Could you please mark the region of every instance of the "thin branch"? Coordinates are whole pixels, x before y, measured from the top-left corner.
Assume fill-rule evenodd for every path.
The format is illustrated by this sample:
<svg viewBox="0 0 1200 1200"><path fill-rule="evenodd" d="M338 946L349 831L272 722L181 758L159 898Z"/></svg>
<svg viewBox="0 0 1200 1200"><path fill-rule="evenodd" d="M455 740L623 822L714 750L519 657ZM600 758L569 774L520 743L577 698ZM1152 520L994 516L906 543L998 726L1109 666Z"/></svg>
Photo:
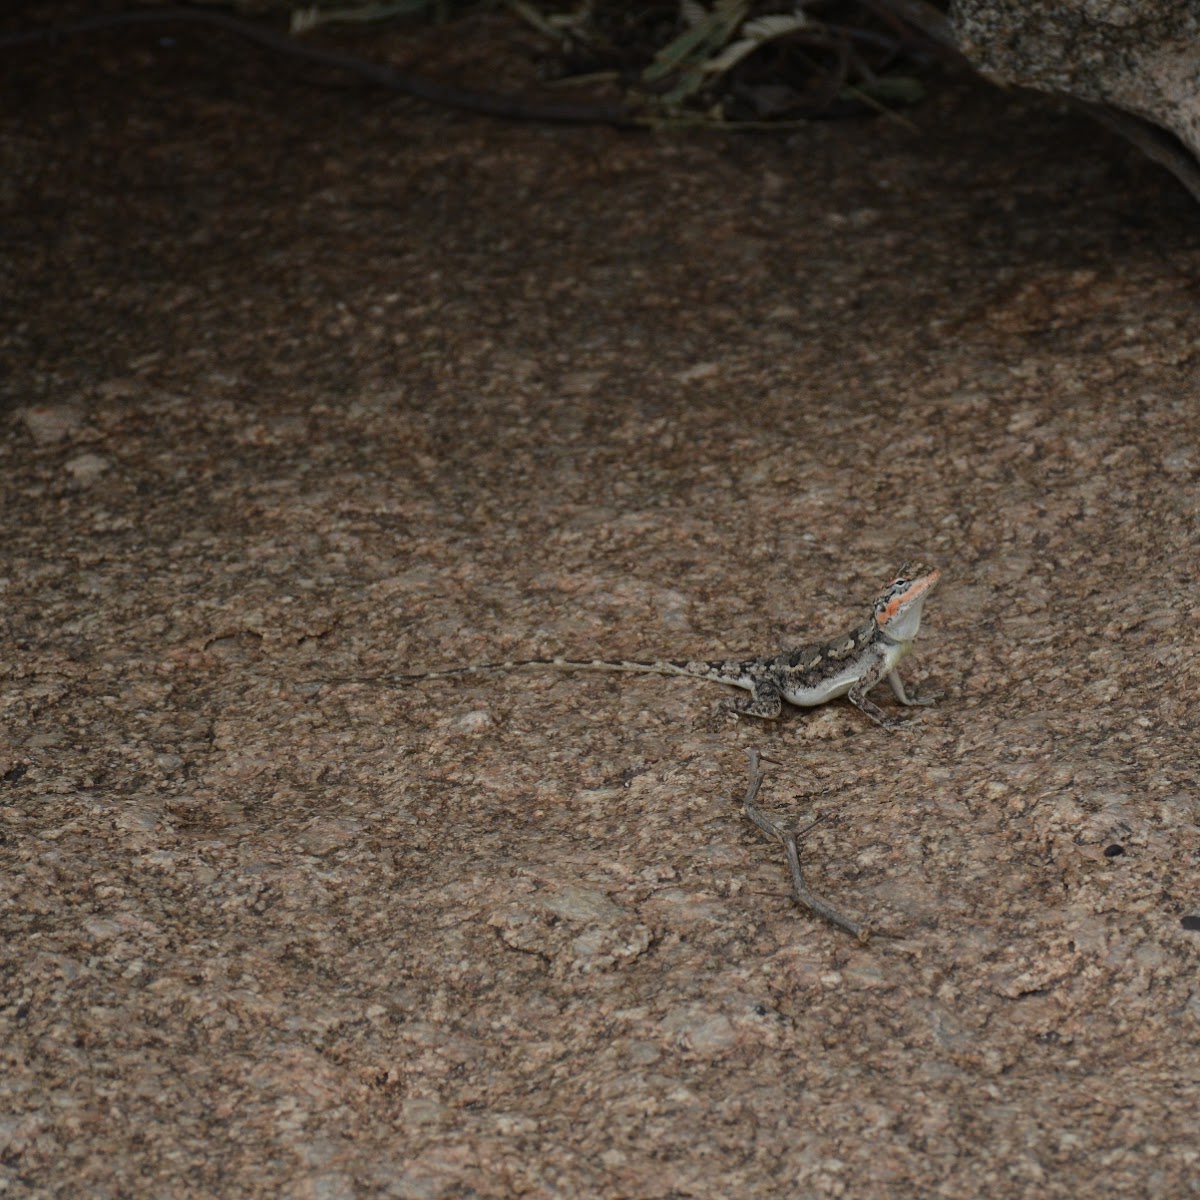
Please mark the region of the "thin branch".
<svg viewBox="0 0 1200 1200"><path fill-rule="evenodd" d="M760 768L760 756L755 749L747 749L750 767L750 781L743 803L744 811L751 821L765 834L782 842L786 853L795 897L797 901L818 916L855 937L862 944L867 944L872 934L869 928L845 916L809 889L804 880L799 858L798 835L767 816L755 802L765 776Z"/></svg>
<svg viewBox="0 0 1200 1200"><path fill-rule="evenodd" d="M1081 97L1058 93L1071 101L1073 105L1140 149L1144 155L1174 175L1196 200L1200 202L1200 164L1193 153L1169 131L1134 114L1101 102L1094 102ZM919 30L946 54L974 72L976 67L960 52L951 19L926 0L865 0L866 5L878 14L881 9L892 12Z"/></svg>
<svg viewBox="0 0 1200 1200"><path fill-rule="evenodd" d="M220 29L251 41L280 54L355 75L385 89L409 95L431 103L506 119L627 126L633 123L623 105L581 105L539 101L489 93L445 83L341 51L309 44L250 20L204 9L172 7L102 14L25 31L0 35L0 50L18 48L114 28L171 23L194 24Z"/></svg>
<svg viewBox="0 0 1200 1200"><path fill-rule="evenodd" d="M1144 155L1173 174L1195 199L1200 202L1200 165L1184 144L1166 130L1131 113L1103 104L1070 97L1075 106L1109 129L1138 147Z"/></svg>

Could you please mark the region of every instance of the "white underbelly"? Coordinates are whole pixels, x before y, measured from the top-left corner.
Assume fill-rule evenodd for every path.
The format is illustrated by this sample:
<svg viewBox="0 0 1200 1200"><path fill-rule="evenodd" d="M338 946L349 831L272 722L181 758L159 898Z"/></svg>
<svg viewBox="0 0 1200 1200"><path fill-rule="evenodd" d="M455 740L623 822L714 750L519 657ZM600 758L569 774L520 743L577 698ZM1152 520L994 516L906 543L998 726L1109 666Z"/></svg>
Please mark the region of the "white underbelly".
<svg viewBox="0 0 1200 1200"><path fill-rule="evenodd" d="M843 671L808 687L795 685L783 690L783 696L788 702L799 707L811 707L820 705L830 700L845 696L858 681L867 673L872 663L878 661L871 654L847 664ZM886 678L911 648L911 642L896 644L888 644L884 649L884 668L881 678Z"/></svg>
<svg viewBox="0 0 1200 1200"><path fill-rule="evenodd" d="M822 681L818 684L807 687L793 686L783 692L784 698L791 704L801 707L818 706L830 700L844 696L859 679L861 672L852 665L840 674Z"/></svg>

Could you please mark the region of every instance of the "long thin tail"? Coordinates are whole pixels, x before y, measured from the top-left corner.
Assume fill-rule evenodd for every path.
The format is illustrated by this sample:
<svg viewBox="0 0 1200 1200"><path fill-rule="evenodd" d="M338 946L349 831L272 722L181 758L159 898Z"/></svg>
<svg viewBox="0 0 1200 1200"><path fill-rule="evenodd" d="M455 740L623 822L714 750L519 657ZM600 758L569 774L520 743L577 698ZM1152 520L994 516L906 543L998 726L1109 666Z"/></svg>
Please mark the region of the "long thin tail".
<svg viewBox="0 0 1200 1200"><path fill-rule="evenodd" d="M695 661L579 660L562 657L553 657L478 664L427 672L370 677L342 678L325 682L338 684L389 685L531 668L557 669L579 671L616 672L697 677L722 682L734 682L728 678L730 664L719 662Z"/></svg>

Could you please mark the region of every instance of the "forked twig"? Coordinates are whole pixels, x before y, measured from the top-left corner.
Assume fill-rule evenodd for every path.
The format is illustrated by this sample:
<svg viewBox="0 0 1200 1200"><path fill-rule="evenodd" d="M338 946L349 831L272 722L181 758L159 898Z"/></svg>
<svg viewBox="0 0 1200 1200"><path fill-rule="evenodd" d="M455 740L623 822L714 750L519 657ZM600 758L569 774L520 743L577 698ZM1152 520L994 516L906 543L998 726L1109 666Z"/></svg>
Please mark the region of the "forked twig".
<svg viewBox="0 0 1200 1200"><path fill-rule="evenodd" d="M817 915L850 934L864 945L871 939L871 929L845 916L811 891L805 883L800 864L797 834L768 817L754 802L765 777L760 768L760 756L755 749L746 749L750 765L750 782L743 803L746 815L766 836L779 839L785 848L795 897L798 902Z"/></svg>

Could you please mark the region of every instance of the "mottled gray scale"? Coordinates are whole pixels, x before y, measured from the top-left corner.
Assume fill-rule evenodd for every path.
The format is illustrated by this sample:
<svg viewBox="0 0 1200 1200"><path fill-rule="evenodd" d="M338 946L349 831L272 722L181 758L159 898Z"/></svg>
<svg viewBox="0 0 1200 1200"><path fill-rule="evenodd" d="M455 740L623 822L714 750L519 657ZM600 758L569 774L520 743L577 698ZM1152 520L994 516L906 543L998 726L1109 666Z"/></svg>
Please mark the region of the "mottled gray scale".
<svg viewBox="0 0 1200 1200"><path fill-rule="evenodd" d="M885 678L902 705L920 705L932 702L908 697L896 669L901 659L907 654L918 631L924 600L941 577L936 569L907 563L873 603L872 615L863 625L829 642L803 646L775 657L717 660L625 660L541 658L466 666L433 672L341 682L373 683L402 682L538 667L585 671L607 671L690 676L749 690L751 696L734 701L734 710L745 715L770 719L779 716L783 701L805 708L844 696L873 720L888 727L898 724L867 698L867 693Z"/></svg>
<svg viewBox="0 0 1200 1200"><path fill-rule="evenodd" d="M788 665L793 668L797 668L806 671L811 669L820 663L822 659L820 652L811 647L801 647L791 652L788 658Z"/></svg>

